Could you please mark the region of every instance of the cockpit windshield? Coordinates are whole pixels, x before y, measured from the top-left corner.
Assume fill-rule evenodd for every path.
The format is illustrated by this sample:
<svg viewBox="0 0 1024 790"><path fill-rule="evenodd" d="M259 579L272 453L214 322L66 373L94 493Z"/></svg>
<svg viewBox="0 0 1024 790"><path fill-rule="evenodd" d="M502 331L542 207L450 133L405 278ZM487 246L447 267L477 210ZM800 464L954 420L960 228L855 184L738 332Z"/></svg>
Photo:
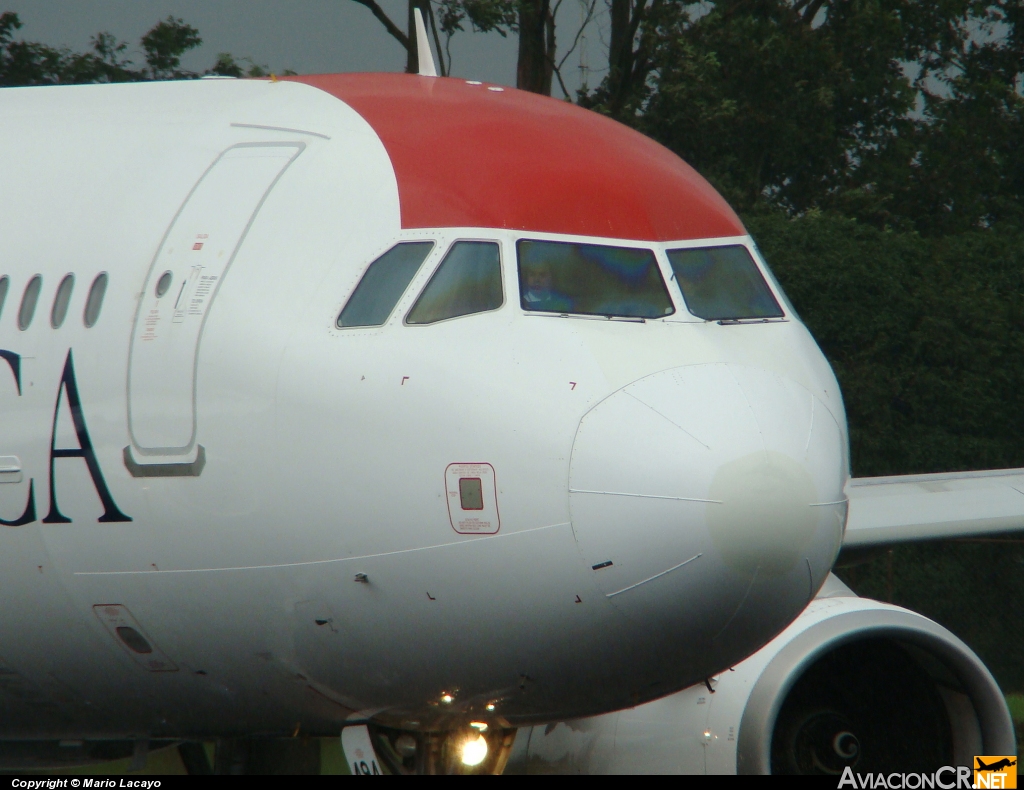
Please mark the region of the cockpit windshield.
<svg viewBox="0 0 1024 790"><path fill-rule="evenodd" d="M706 320L731 320L781 318L784 314L747 249L742 244L717 247L669 250L667 255L687 306L691 313Z"/></svg>
<svg viewBox="0 0 1024 790"><path fill-rule="evenodd" d="M432 241L399 243L370 264L337 321L338 328L381 326L387 321L407 287L434 246Z"/></svg>
<svg viewBox="0 0 1024 790"><path fill-rule="evenodd" d="M675 312L653 252L648 249L626 248L580 243L520 240L517 244L521 306L524 310L565 314L599 315L620 317L653 318L663 317Z"/></svg>
<svg viewBox="0 0 1024 790"><path fill-rule="evenodd" d="M435 323L444 320L499 309L504 302L499 245L495 242L479 241L457 241L451 248L406 317L406 324L410 325Z"/></svg>

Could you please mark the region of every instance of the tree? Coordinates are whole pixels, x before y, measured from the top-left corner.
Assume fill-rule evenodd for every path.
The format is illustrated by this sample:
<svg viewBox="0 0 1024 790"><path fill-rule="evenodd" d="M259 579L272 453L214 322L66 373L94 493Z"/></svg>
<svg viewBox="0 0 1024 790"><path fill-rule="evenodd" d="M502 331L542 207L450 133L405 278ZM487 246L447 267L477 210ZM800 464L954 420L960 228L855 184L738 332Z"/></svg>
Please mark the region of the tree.
<svg viewBox="0 0 1024 790"><path fill-rule="evenodd" d="M983 3L969 19L968 34L955 38L942 58L934 55L914 84L920 95L922 121L918 126L917 146L907 153L911 159L906 179L892 187L891 211L912 218L919 229L933 235L1009 223L1018 227L1024 225L1024 151L1019 143L1024 136L1024 101L1019 90L1024 73L1024 7L1018 2Z"/></svg>
<svg viewBox="0 0 1024 790"><path fill-rule="evenodd" d="M557 78L567 98L568 93L560 74L561 67L578 42L582 29L592 20L597 0L590 0L583 24L576 34L573 44L560 60L556 60L556 20L562 0L493 0L435 0L438 10L435 16L431 0L408 0L408 20L405 31L389 17L376 0L353 0L369 9L407 53L406 71L411 74L419 71L412 12L414 8L420 8L433 37L440 60L441 75L449 75L451 68L450 40L455 33L466 29L466 24L475 32L496 32L504 37L513 32L518 36L517 87L546 95L552 92L553 79ZM445 34L445 47L441 45L439 33Z"/></svg>
<svg viewBox="0 0 1024 790"><path fill-rule="evenodd" d="M441 76L447 76L451 58L446 64L438 33L437 23L430 0L408 0L406 27L404 31L390 18L376 0L353 0L369 9L382 24L387 32L406 50L406 73L418 74L418 49L414 21L414 9L419 8L424 19L425 24L432 35L439 57L439 67ZM463 4L467 7L488 4L488 0L477 0L477 4L472 2ZM457 3L449 3L447 7L457 7Z"/></svg>
<svg viewBox="0 0 1024 790"><path fill-rule="evenodd" d="M686 13L686 7L670 0L608 0L610 31L608 54L608 73L603 83L593 95L584 94L579 97L582 104L603 110L613 117L624 118L635 111L635 100L647 95L645 88L649 76L654 66L653 58L658 41L658 33L671 25L673 20Z"/></svg>
<svg viewBox="0 0 1024 790"><path fill-rule="evenodd" d="M194 76L193 72L181 72L180 67L181 55L203 43L198 30L169 15L166 20L159 22L142 37L141 42L149 68L151 79L179 79L186 76Z"/></svg>
<svg viewBox="0 0 1024 790"><path fill-rule="evenodd" d="M596 90L580 95L580 102L633 125L669 146L701 171L739 208L776 207L796 215L814 208L838 211L874 223L935 233L1011 220L1019 222L1024 166L1021 153L1022 101L1018 88L1024 69L1022 6L1017 0L947 0L941 3L920 3L915 0L718 0L697 5L660 0L609 0L612 24L608 76Z"/></svg>
<svg viewBox="0 0 1024 790"><path fill-rule="evenodd" d="M18 15L12 12L0 13L0 86L130 82L139 81L195 78L202 75L181 68L181 56L203 43L199 31L179 18L169 17L159 22L143 35L140 42L146 65L138 68L127 55L128 45L107 32L97 33L91 40L91 51L77 53L65 48L55 48L41 43L15 40L14 35L22 26ZM231 53L221 53L208 73L229 76L264 76L268 67L258 65L249 58L240 59L249 64L247 69Z"/></svg>
<svg viewBox="0 0 1024 790"><path fill-rule="evenodd" d="M555 19L550 0L519 0L517 28L519 35L519 42L517 68L517 87L529 91L546 95L551 95L554 60L556 50Z"/></svg>
<svg viewBox="0 0 1024 790"><path fill-rule="evenodd" d="M564 97L570 97L561 74L561 68L576 47L584 30L593 18L597 0L591 0L585 7L584 17L568 50L558 60L556 35L557 19L563 0L493 0L462 0L461 4L472 11L472 16L466 11L476 31L494 30L505 36L508 31L518 34L518 49L516 83L518 88L544 95L552 95L553 80L557 79Z"/></svg>
<svg viewBox="0 0 1024 790"><path fill-rule="evenodd" d="M909 128L907 117L915 97L900 61L908 52L902 29L894 23L892 9L878 4L776 0L727 0L697 18L686 10L672 14L653 14L639 26L638 45L628 39L621 47L631 46L651 78L645 81L622 74L608 85L608 109L623 118L640 114L639 127L656 136L704 172L739 206L749 208L765 199L792 211L806 210L851 184L851 175L886 151L889 143Z"/></svg>
<svg viewBox="0 0 1024 790"><path fill-rule="evenodd" d="M0 13L0 86L55 84L65 82L129 81L133 76L129 68L130 64L123 57L125 46L108 34L99 34L93 38L93 52L76 54L66 50L56 49L39 43L14 40L14 35L22 26L17 14L10 12Z"/></svg>
<svg viewBox="0 0 1024 790"><path fill-rule="evenodd" d="M212 75L224 76L240 78L245 77L265 77L271 74L269 67L265 64L258 64L251 57L237 58L230 53L219 53L214 64L207 72ZM279 73L286 76L296 74L296 72L286 69Z"/></svg>

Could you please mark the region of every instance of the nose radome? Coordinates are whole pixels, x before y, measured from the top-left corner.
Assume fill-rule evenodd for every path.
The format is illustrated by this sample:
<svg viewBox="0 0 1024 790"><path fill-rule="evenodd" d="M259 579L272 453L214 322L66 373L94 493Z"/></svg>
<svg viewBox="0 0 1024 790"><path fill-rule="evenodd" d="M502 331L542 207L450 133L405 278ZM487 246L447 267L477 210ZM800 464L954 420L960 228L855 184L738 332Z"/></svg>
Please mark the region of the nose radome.
<svg viewBox="0 0 1024 790"><path fill-rule="evenodd" d="M708 496L712 501L707 509L707 527L711 542L725 564L746 577L758 572L762 577L769 578L784 574L795 566L812 543L818 514L814 509L817 497L814 480L804 466L783 453L764 449L722 464L717 470L709 488Z"/></svg>
<svg viewBox="0 0 1024 790"><path fill-rule="evenodd" d="M582 418L572 452L569 487L572 524L580 549L605 595L627 614L659 628L700 635L721 646L725 654L743 650L796 615L822 584L839 548L846 516L843 436L833 415L811 392L787 378L760 368L729 364L709 364L679 368L654 374L623 388L596 406Z"/></svg>

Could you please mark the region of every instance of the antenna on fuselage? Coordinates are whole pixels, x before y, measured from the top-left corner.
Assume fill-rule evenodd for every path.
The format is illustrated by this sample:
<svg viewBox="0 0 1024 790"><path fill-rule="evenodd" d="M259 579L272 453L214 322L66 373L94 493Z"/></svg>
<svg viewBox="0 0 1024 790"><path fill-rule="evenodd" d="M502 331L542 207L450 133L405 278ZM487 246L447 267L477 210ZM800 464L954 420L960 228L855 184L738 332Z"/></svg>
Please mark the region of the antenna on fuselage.
<svg viewBox="0 0 1024 790"><path fill-rule="evenodd" d="M437 70L430 47L425 25L420 8L417 7L413 9L414 14L418 60L418 74L422 76L437 77Z"/></svg>

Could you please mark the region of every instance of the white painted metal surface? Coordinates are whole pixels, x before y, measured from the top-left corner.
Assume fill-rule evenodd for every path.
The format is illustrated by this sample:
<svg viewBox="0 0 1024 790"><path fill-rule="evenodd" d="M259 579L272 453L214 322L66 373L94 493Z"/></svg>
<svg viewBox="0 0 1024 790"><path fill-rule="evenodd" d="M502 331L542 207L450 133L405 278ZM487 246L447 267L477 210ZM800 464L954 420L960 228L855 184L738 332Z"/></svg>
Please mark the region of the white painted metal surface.
<svg viewBox="0 0 1024 790"><path fill-rule="evenodd" d="M1024 530L1024 469L851 479L845 489L850 502L850 515L844 542L846 547L864 547L916 540L963 537Z"/></svg>
<svg viewBox="0 0 1024 790"><path fill-rule="evenodd" d="M947 692L947 702L958 744L955 755L958 764L970 764L978 749L1015 749L1013 726L999 687L975 655L951 633L922 616L894 606L856 597L833 576L821 593L793 623L761 650L733 667L687 689L646 704L610 714L520 730L507 773L726 775L740 773L767 773L773 726L786 694L800 674L827 648L858 638L887 637L914 640L949 666L944 672L960 675L961 693ZM772 686L773 671L780 683Z"/></svg>

